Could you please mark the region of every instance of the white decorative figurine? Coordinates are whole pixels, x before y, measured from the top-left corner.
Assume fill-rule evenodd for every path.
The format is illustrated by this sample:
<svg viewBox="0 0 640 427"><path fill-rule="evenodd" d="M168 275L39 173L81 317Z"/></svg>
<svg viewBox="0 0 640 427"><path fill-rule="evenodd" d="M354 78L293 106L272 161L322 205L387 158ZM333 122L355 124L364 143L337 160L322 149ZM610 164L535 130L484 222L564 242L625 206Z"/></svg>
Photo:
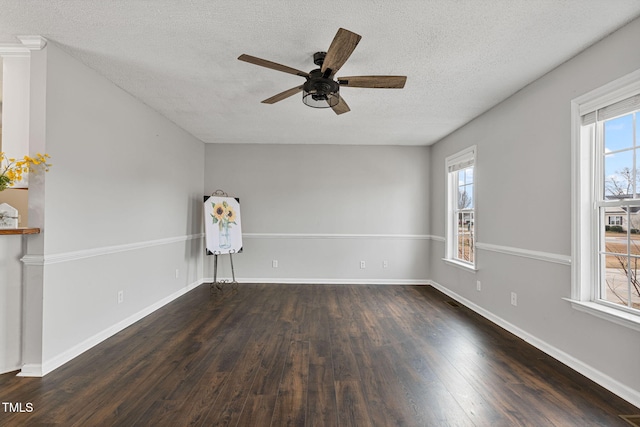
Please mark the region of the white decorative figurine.
<svg viewBox="0 0 640 427"><path fill-rule="evenodd" d="M0 229L14 229L18 228L18 210L6 203L2 203L0 206Z"/></svg>

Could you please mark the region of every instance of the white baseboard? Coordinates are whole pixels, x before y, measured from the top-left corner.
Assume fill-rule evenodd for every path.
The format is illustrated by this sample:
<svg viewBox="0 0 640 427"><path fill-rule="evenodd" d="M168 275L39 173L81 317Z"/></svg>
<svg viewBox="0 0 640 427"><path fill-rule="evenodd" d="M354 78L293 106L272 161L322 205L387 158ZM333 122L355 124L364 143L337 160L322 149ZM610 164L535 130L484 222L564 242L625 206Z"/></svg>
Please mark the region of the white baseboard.
<svg viewBox="0 0 640 427"><path fill-rule="evenodd" d="M58 355L45 361L42 365L34 364L25 364L18 375L24 377L42 377L93 347L138 321L176 299L205 282L204 280L199 280L191 284L158 301L89 338Z"/></svg>
<svg viewBox="0 0 640 427"><path fill-rule="evenodd" d="M15 365L10 365L4 366L0 368L0 375L16 371L21 369L21 367L19 363Z"/></svg>
<svg viewBox="0 0 640 427"><path fill-rule="evenodd" d="M481 307L436 282L431 280L427 282L440 291L484 317L559 361L637 407L640 407L640 392L629 387L621 383L589 365L557 348L543 341Z"/></svg>
<svg viewBox="0 0 640 427"><path fill-rule="evenodd" d="M42 373L42 365L40 364L26 364L21 367L21 371L17 374L17 376L22 377L41 377L45 374Z"/></svg>

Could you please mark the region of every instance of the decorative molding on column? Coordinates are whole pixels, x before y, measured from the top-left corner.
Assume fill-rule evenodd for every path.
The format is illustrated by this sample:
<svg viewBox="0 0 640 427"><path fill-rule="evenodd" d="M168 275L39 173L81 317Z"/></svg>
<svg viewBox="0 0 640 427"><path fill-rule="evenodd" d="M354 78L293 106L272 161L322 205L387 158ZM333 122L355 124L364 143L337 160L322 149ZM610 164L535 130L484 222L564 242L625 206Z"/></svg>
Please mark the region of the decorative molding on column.
<svg viewBox="0 0 640 427"><path fill-rule="evenodd" d="M21 36L16 36L24 46L30 50L40 50L45 47L47 43L47 39L41 36L37 35L25 35Z"/></svg>
<svg viewBox="0 0 640 427"><path fill-rule="evenodd" d="M0 56L5 57L15 56L20 57L28 57L31 51L44 49L48 40L41 36L33 35L27 35L25 36L17 36L21 43L9 44L0 44Z"/></svg>

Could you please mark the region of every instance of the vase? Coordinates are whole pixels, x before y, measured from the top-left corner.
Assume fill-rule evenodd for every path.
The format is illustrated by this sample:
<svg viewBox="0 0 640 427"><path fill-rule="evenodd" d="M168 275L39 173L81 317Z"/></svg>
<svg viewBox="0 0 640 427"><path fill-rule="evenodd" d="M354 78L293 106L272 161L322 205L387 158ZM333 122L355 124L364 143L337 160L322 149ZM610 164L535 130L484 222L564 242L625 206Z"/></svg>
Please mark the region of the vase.
<svg viewBox="0 0 640 427"><path fill-rule="evenodd" d="M219 230L219 247L222 249L227 249L231 247L231 245L229 233L229 224L224 222L223 221L222 225Z"/></svg>

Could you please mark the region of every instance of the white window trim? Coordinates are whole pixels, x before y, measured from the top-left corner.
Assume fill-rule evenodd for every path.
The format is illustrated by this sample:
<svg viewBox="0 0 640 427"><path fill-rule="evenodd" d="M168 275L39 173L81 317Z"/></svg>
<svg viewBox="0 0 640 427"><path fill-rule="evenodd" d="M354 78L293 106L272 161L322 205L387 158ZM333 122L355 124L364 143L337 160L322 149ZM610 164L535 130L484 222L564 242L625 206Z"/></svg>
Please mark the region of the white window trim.
<svg viewBox="0 0 640 427"><path fill-rule="evenodd" d="M472 271L477 271L477 252L474 252L473 263L469 263L458 260L454 255L454 242L455 238L454 228L457 224L453 224L453 212L452 208L453 200L457 200L457 185L453 185L451 172L453 167L464 165L474 165L473 184L474 220L474 225L477 224L477 214L476 203L477 183L476 164L477 146L473 145L459 152L447 157L445 160L446 204L445 213L446 223L445 222L446 232L445 255L443 260L457 267Z"/></svg>
<svg viewBox="0 0 640 427"><path fill-rule="evenodd" d="M474 272L478 271L477 267L476 266L471 264L472 263L467 263L456 260L458 259L441 258L444 262L456 267L460 268L466 271Z"/></svg>
<svg viewBox="0 0 640 427"><path fill-rule="evenodd" d="M596 292L597 280L597 263L593 262L593 254L598 243L596 233L598 217L593 208L598 177L594 177L592 171L595 160L592 147L594 134L583 134L581 119L583 115L625 99L632 93L640 93L640 69L579 97L571 101L571 157L572 191L571 202L572 228L571 297L567 300L572 303L573 308L636 330L640 330L640 315L614 308L607 305L594 302L592 296ZM583 144L584 139L589 139L588 144Z"/></svg>

